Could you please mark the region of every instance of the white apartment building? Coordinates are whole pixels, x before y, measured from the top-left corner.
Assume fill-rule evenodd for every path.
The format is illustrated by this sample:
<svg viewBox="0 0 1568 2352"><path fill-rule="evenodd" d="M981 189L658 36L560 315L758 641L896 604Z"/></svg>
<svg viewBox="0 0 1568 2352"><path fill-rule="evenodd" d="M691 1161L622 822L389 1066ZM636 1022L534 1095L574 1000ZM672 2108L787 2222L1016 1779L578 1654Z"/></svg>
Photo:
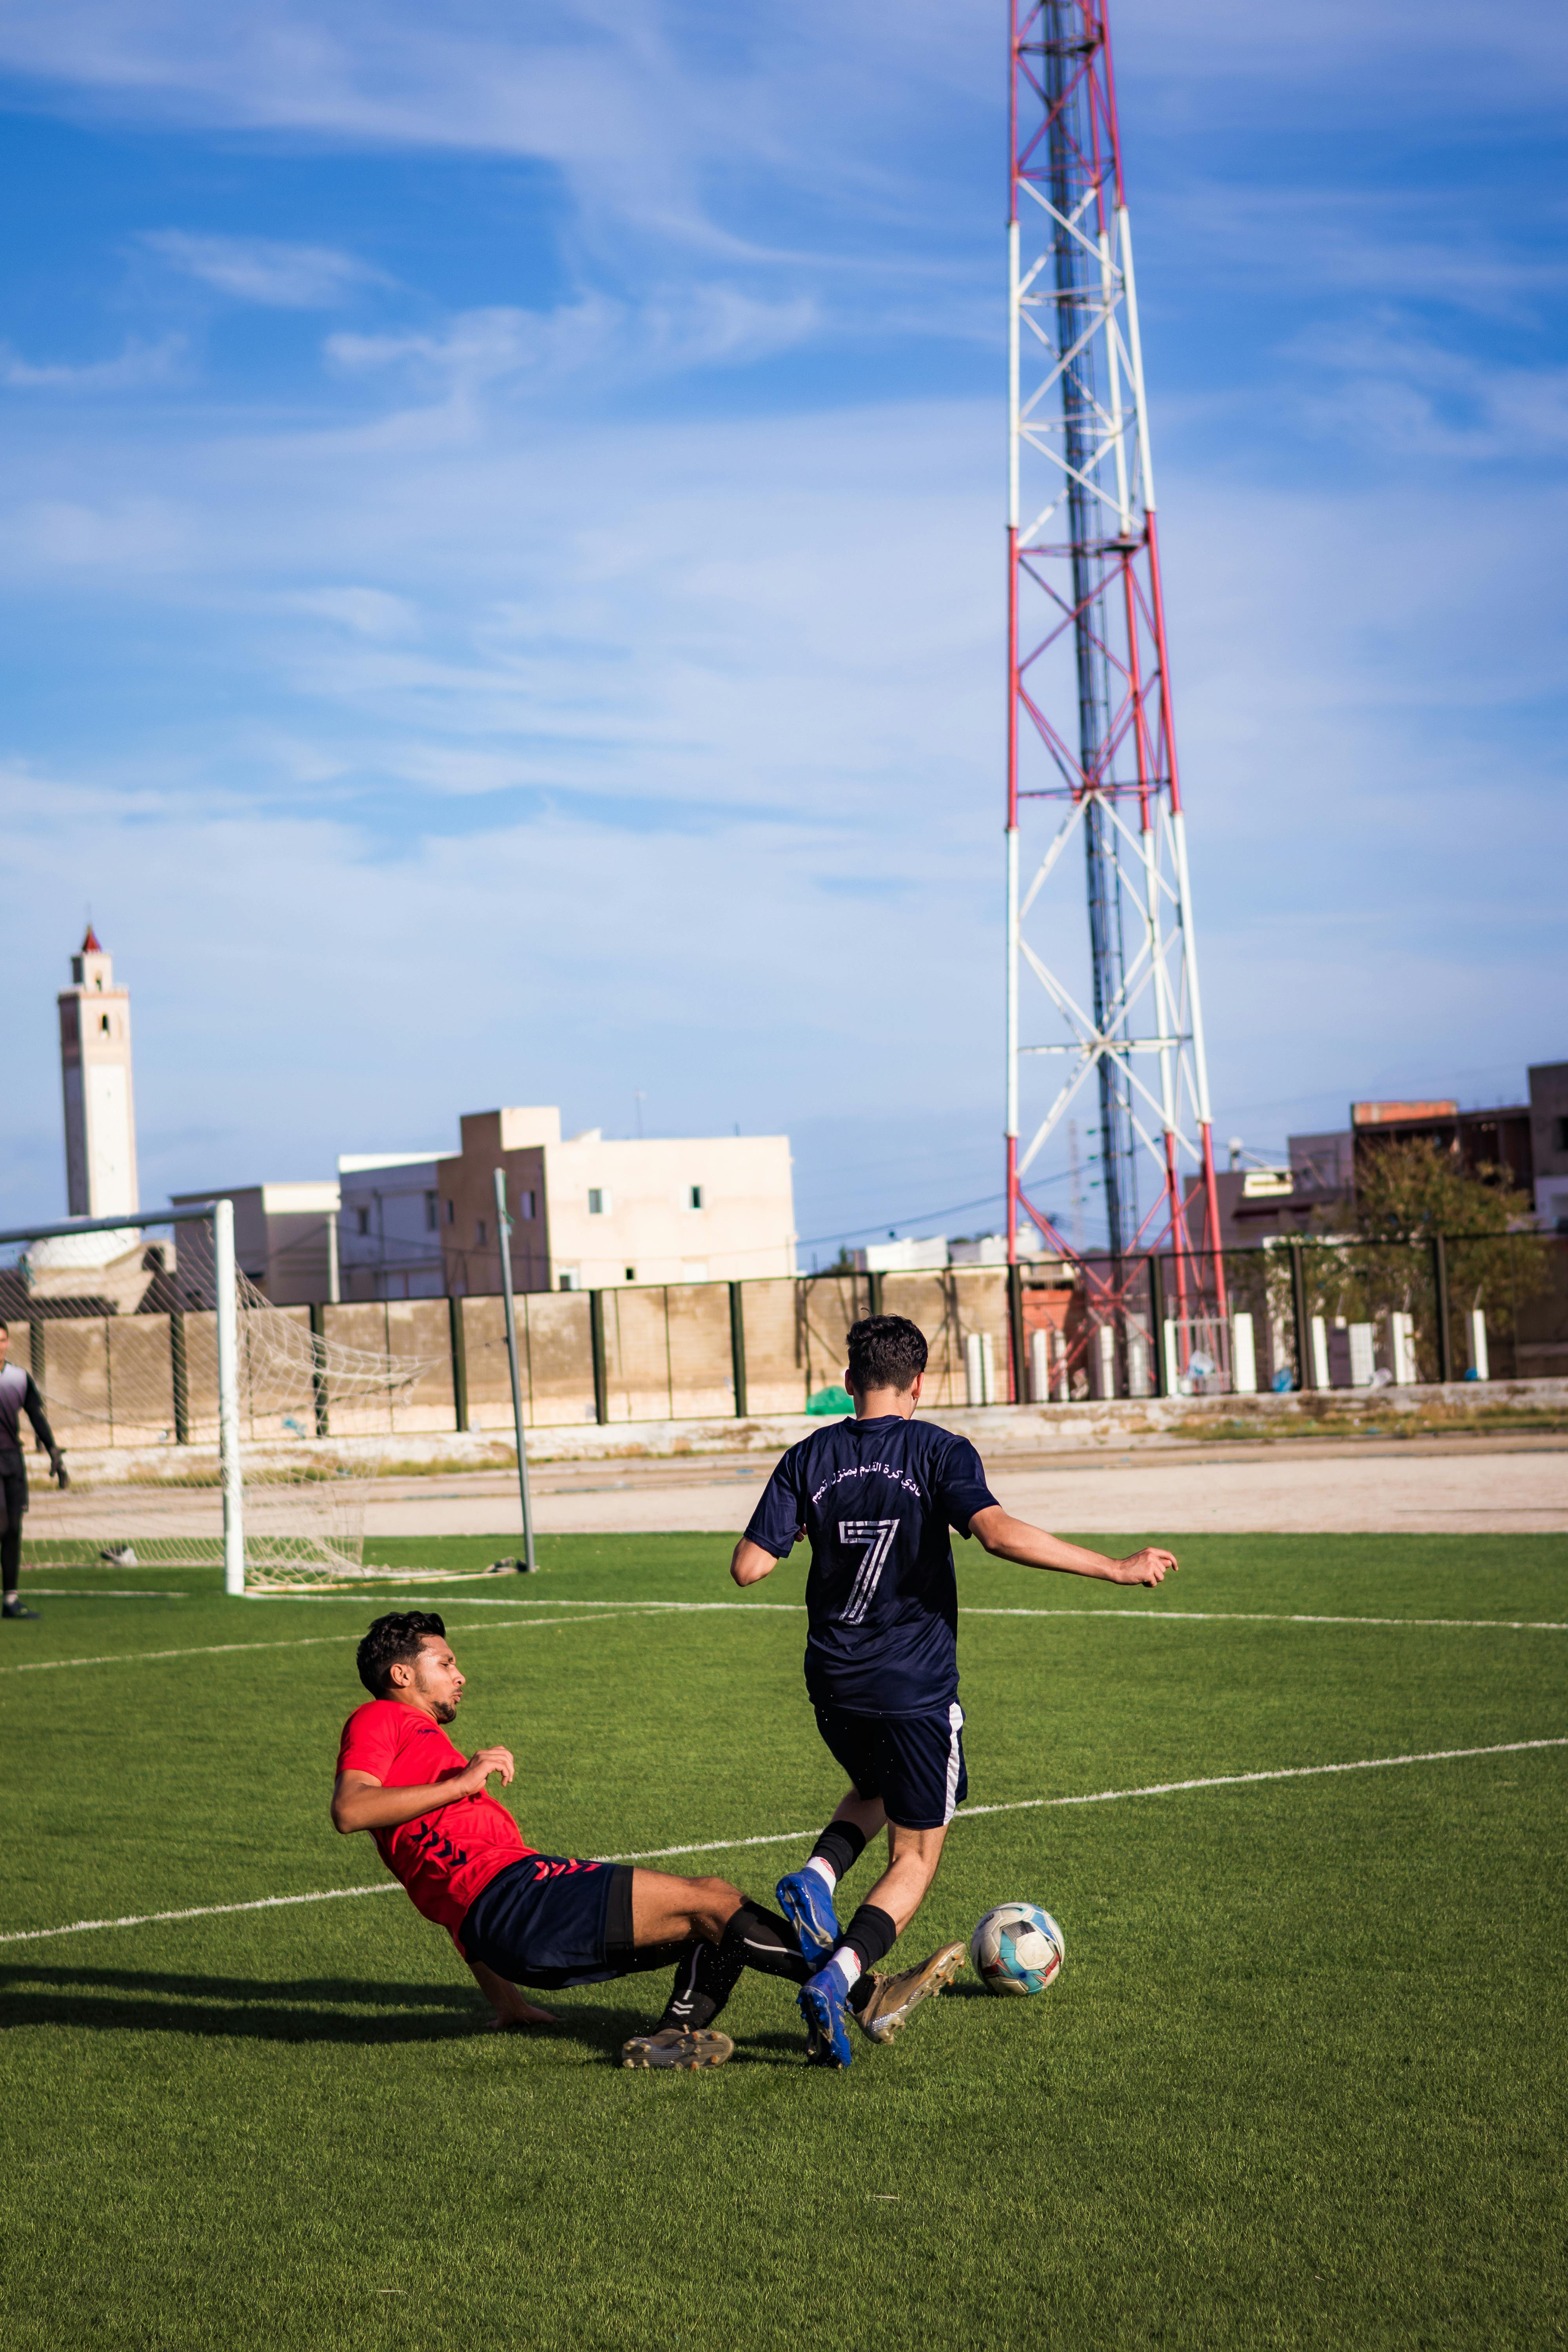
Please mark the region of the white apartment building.
<svg viewBox="0 0 1568 2352"><path fill-rule="evenodd" d="M461 1151L435 1164L446 1289L451 1295L494 1293L500 1286L500 1265L496 1226L495 1171L504 1171L516 1289L591 1288L784 1276L796 1271L792 1162L786 1136L605 1139L596 1128L563 1139L555 1108L512 1108L466 1115L460 1119Z"/></svg>
<svg viewBox="0 0 1568 2352"><path fill-rule="evenodd" d="M444 1296L446 1276L438 1204L437 1152L343 1154L337 1162L341 1204L337 1222L341 1296L345 1301L431 1297Z"/></svg>

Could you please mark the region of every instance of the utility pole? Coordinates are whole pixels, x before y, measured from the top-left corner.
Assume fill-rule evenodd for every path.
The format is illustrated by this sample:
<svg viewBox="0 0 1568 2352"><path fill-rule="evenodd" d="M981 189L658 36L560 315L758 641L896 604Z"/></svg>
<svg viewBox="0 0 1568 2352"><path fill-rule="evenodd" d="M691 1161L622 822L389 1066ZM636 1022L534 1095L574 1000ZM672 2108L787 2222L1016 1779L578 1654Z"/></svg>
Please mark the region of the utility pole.
<svg viewBox="0 0 1568 2352"><path fill-rule="evenodd" d="M497 1224L505 1314L505 1327L513 1411L526 1572L534 1572L536 1565L517 1334L510 1235L512 1223L507 1207L505 1171L498 1168L494 1173Z"/></svg>

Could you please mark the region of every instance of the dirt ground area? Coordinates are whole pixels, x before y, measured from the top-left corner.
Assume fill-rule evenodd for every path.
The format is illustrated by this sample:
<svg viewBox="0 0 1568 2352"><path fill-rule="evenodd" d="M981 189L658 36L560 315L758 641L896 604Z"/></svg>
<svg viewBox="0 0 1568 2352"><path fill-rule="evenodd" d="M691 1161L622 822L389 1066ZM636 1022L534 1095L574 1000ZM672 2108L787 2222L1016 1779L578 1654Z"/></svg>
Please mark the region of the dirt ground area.
<svg viewBox="0 0 1568 2352"><path fill-rule="evenodd" d="M1568 1437L1250 1444L1206 1446L1180 1454L1101 1451L994 1459L990 1473L999 1501L1034 1522L1074 1531L1359 1532L1363 1531L1542 1532L1568 1529ZM536 1525L541 1532L729 1531L743 1526L768 1469L754 1457L742 1461L655 1461L542 1465L531 1474ZM515 1537L522 1526L514 1474L483 1472L378 1483L366 1510L367 1537L479 1533Z"/></svg>

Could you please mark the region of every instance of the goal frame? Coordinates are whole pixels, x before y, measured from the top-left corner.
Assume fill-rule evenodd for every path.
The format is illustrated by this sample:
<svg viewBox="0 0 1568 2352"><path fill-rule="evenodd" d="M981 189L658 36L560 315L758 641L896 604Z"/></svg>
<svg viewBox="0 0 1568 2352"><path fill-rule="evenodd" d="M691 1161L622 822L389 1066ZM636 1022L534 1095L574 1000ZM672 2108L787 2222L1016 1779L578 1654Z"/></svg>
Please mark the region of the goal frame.
<svg viewBox="0 0 1568 2352"><path fill-rule="evenodd" d="M201 1223L212 1227L216 1339L220 1472L222 1500L224 1585L226 1595L243 1595L246 1591L243 1476L241 1465L238 1380L238 1306L233 1202L222 1195L197 1205L62 1222L0 1232L0 1245L68 1237L84 1233L114 1232L181 1223Z"/></svg>

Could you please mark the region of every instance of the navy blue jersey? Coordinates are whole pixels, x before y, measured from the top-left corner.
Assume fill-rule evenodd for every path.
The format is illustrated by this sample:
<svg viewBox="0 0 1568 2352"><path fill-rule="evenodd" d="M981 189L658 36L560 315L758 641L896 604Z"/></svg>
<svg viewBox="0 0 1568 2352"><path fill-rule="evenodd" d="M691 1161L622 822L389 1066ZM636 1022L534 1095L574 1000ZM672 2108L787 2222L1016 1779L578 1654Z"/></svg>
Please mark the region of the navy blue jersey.
<svg viewBox="0 0 1568 2352"><path fill-rule="evenodd" d="M809 1630L805 1667L813 1704L876 1716L908 1716L945 1709L957 1695L956 1582L949 1529L966 1534L973 1514L994 1503L978 1454L967 1440L927 1423L890 1415L830 1423L789 1450L780 1461L745 1530L748 1539L782 1559L804 1531L813 1550L806 1593Z"/></svg>

